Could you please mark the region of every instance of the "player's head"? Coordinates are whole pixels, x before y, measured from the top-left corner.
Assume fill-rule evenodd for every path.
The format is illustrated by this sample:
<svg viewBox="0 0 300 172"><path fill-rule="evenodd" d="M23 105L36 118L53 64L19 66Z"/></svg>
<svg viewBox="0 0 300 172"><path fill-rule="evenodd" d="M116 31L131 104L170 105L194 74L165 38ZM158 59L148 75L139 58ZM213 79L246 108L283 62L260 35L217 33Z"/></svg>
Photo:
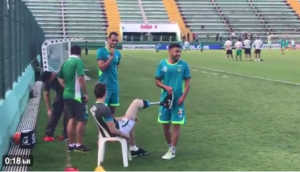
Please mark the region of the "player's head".
<svg viewBox="0 0 300 172"><path fill-rule="evenodd" d="M108 41L107 42L110 48L115 48L118 42L118 33L116 32L111 32L108 37Z"/></svg>
<svg viewBox="0 0 300 172"><path fill-rule="evenodd" d="M55 77L55 74L54 73L49 71L46 71L42 73L41 78L42 82L47 83L48 82L52 82Z"/></svg>
<svg viewBox="0 0 300 172"><path fill-rule="evenodd" d="M242 41L240 37L239 39L237 40L241 42Z"/></svg>
<svg viewBox="0 0 300 172"><path fill-rule="evenodd" d="M97 83L94 88L94 94L97 99L103 99L101 98L105 99L106 97L106 85L102 83Z"/></svg>
<svg viewBox="0 0 300 172"><path fill-rule="evenodd" d="M170 44L169 47L169 52L170 56L174 62L176 62L180 59L181 53L181 46L178 44Z"/></svg>
<svg viewBox="0 0 300 172"><path fill-rule="evenodd" d="M230 38L227 38L227 40L230 40Z"/></svg>
<svg viewBox="0 0 300 172"><path fill-rule="evenodd" d="M71 47L71 53L70 51L71 55L75 55L80 57L81 55L81 48L77 45L75 45Z"/></svg>

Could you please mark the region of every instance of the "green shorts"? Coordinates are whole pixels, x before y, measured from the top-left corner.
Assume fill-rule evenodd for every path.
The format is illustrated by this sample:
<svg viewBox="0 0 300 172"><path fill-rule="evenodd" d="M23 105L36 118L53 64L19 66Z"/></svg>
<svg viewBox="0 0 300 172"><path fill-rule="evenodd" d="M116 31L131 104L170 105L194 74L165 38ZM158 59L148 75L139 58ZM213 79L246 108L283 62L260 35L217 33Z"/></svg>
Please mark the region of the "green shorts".
<svg viewBox="0 0 300 172"><path fill-rule="evenodd" d="M237 49L236 52L236 56L242 56L242 49Z"/></svg>
<svg viewBox="0 0 300 172"><path fill-rule="evenodd" d="M285 49L285 45L284 47L282 44L281 49Z"/></svg>
<svg viewBox="0 0 300 172"><path fill-rule="evenodd" d="M186 123L186 118L184 104L177 106L179 105L174 104L172 108L173 109L169 109L162 107L159 108L158 122L163 124L167 124L171 123L174 124L178 124L182 125Z"/></svg>

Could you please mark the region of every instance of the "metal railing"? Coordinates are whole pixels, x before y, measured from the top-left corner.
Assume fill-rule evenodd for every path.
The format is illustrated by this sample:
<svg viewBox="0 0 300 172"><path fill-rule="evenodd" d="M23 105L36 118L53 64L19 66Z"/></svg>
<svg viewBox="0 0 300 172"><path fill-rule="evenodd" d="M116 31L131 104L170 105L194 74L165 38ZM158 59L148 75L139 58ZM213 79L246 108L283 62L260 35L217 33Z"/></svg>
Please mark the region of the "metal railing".
<svg viewBox="0 0 300 172"><path fill-rule="evenodd" d="M18 79L22 74L27 66L40 54L41 46L44 40L44 33L40 26L37 23L31 12L28 9L24 2L19 0L0 0L0 100L5 98L5 93L13 88L13 83L18 81Z"/></svg>

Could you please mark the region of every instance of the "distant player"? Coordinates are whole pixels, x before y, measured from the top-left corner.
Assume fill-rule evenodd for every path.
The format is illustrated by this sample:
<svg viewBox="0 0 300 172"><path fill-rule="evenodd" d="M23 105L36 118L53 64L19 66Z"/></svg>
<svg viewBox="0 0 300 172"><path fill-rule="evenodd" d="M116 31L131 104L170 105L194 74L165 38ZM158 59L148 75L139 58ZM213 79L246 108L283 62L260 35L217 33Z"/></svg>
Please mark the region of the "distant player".
<svg viewBox="0 0 300 172"><path fill-rule="evenodd" d="M268 38L268 46L269 52L272 48L272 42L271 38Z"/></svg>
<svg viewBox="0 0 300 172"><path fill-rule="evenodd" d="M89 42L85 41L85 55L88 55L88 43Z"/></svg>
<svg viewBox="0 0 300 172"><path fill-rule="evenodd" d="M155 48L155 52L158 53L160 48L162 44L160 41L156 46Z"/></svg>
<svg viewBox="0 0 300 172"><path fill-rule="evenodd" d="M169 146L168 151L162 158L167 160L175 158L176 148L179 139L180 133L180 127L186 123L186 113L184 103L190 88L190 81L191 77L189 65L184 61L180 60L181 52L180 45L176 44L171 44L169 47L169 58L161 61L158 66L156 72L156 85L164 90L161 94L162 101L166 97L170 96L169 103L170 101L169 107L165 108L160 108L159 111L158 122L162 124L163 126L165 136L168 146ZM172 135L171 132L171 127L172 125Z"/></svg>
<svg viewBox="0 0 300 172"><path fill-rule="evenodd" d="M280 39L279 42L281 50L281 53L284 54L285 46L285 40Z"/></svg>
<svg viewBox="0 0 300 172"><path fill-rule="evenodd" d="M261 56L261 49L263 45L263 43L260 39L259 37L254 41L253 46L255 49L255 61L262 61Z"/></svg>
<svg viewBox="0 0 300 172"><path fill-rule="evenodd" d="M289 47L289 41L287 40L285 40L285 47L288 51Z"/></svg>
<svg viewBox="0 0 300 172"><path fill-rule="evenodd" d="M226 53L228 60L230 55L232 60L233 60L232 48L233 44L231 40L229 39L231 38L228 38L224 45L225 50L226 48Z"/></svg>
<svg viewBox="0 0 300 172"><path fill-rule="evenodd" d="M242 55L242 51L243 45L241 41L241 39L237 39L239 40L235 43L236 53L236 61L238 61L238 58L241 62L242 58L241 60Z"/></svg>
<svg viewBox="0 0 300 172"><path fill-rule="evenodd" d="M247 36L246 39L244 41L244 51L246 59L247 60L251 61L252 60L251 57L251 42L249 38Z"/></svg>
<svg viewBox="0 0 300 172"><path fill-rule="evenodd" d="M294 50L295 50L295 41L293 40L291 40L291 49Z"/></svg>
<svg viewBox="0 0 300 172"><path fill-rule="evenodd" d="M188 41L185 41L184 45L185 49L186 52L187 50L190 51L190 45Z"/></svg>
<svg viewBox="0 0 300 172"><path fill-rule="evenodd" d="M202 41L200 39L198 47L201 53L203 52L204 46Z"/></svg>

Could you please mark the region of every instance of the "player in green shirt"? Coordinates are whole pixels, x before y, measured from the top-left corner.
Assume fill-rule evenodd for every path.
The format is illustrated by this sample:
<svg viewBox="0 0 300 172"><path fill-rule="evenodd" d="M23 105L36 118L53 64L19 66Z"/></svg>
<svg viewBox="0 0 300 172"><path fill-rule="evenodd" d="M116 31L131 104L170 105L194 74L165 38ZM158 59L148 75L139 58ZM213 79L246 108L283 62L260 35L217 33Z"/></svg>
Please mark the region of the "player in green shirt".
<svg viewBox="0 0 300 172"><path fill-rule="evenodd" d="M202 41L199 41L199 49L202 54L204 47L202 46L204 46Z"/></svg>
<svg viewBox="0 0 300 172"><path fill-rule="evenodd" d="M285 40L281 40L280 38L279 42L281 49L281 53L284 54L285 46Z"/></svg>
<svg viewBox="0 0 300 172"><path fill-rule="evenodd" d="M288 51L289 45L289 41L287 40L285 40L285 49L287 49Z"/></svg>
<svg viewBox="0 0 300 172"><path fill-rule="evenodd" d="M82 143L83 134L85 129L85 125L88 118L87 114L87 110L86 103L88 100L85 78L84 77L84 68L83 63L80 57L81 55L81 49L78 45L71 46L71 56L65 61L60 70L58 74L58 78L60 83L64 88L63 96L66 108L69 116L69 120L67 130L68 135L69 139L68 151L72 151L89 152L89 150ZM76 130L76 142L73 134Z"/></svg>

